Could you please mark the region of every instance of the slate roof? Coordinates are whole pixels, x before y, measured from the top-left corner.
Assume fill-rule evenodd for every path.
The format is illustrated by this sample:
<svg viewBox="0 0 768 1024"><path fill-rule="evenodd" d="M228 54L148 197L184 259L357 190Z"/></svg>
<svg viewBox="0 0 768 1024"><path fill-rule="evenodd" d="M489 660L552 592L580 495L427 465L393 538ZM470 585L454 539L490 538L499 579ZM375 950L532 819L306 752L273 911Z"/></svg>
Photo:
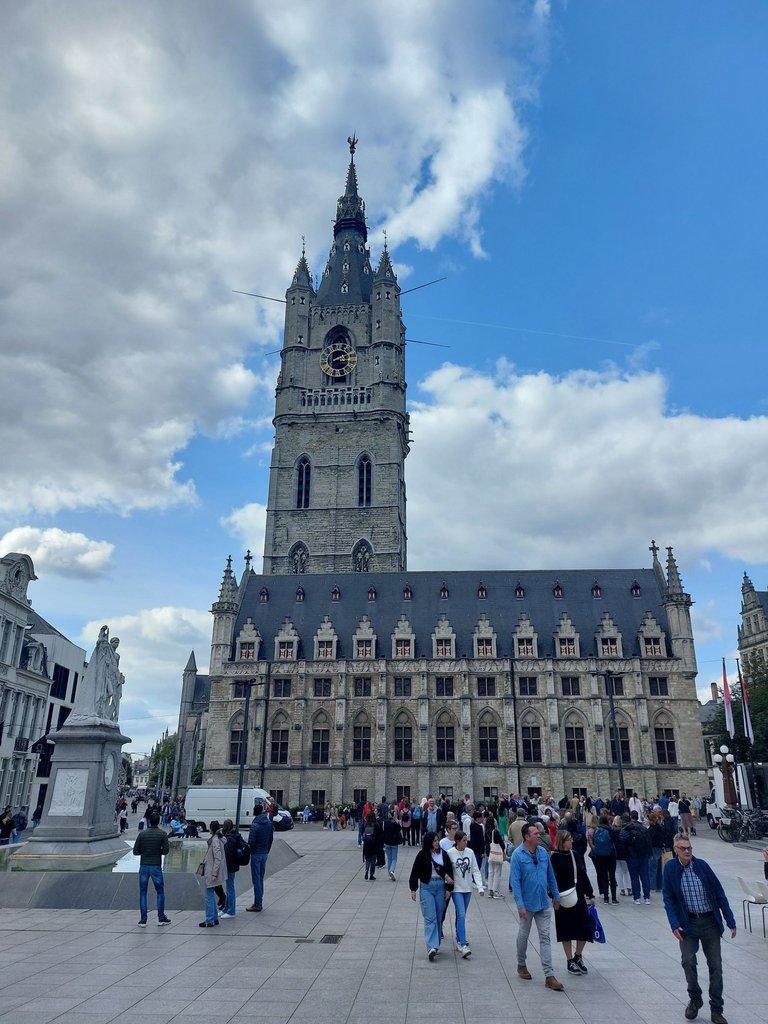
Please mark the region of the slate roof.
<svg viewBox="0 0 768 1024"><path fill-rule="evenodd" d="M206 675L197 674L195 678L195 684L193 698L193 704L203 704L207 705L209 703L211 686L210 676Z"/></svg>
<svg viewBox="0 0 768 1024"><path fill-rule="evenodd" d="M312 659L315 633L327 614L338 636L337 658L353 658L353 636L363 615L367 615L377 636L377 656L390 657L392 634L402 614L407 618L416 636L415 657L432 657L432 635L441 615L445 615L456 635L456 657L472 657L474 631L479 618L484 612L497 635L497 657L513 657L512 635L522 614L526 613L538 635L538 657L554 657L554 634L563 613L567 613L580 637L581 657L595 656L595 634L606 611L622 634L623 657L640 655L637 633L647 612L651 612L662 629L669 633L661 583L653 569L549 570L321 574L313 575L263 576L251 572L246 581L234 631L235 638L249 616L262 636L261 659L274 660L274 638L288 616L300 635L299 659ZM598 600L591 595L596 580L603 594ZM636 580L642 595L635 599L630 592ZM557 581L563 589L562 599L552 595ZM403 599L405 585L412 587L412 600ZM304 589L304 602L296 602L297 587ZM519 583L526 594L521 600L514 595ZM333 602L331 594L335 586L340 590L340 600ZM480 583L487 589L486 599L477 596ZM369 587L376 589L376 601L368 601ZM269 592L266 604L259 599L263 587ZM444 600L439 596L444 583L450 595Z"/></svg>
<svg viewBox="0 0 768 1024"><path fill-rule="evenodd" d="M30 607L28 611L28 621L33 624L33 628L30 632L36 634L52 634L70 642L68 638Z"/></svg>

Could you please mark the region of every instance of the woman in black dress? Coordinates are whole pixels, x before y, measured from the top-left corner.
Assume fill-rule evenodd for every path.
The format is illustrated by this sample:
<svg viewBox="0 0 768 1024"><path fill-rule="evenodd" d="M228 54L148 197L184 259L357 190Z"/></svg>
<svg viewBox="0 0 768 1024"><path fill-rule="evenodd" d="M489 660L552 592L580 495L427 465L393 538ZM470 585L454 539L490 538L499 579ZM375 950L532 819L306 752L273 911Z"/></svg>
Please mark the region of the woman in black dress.
<svg viewBox="0 0 768 1024"><path fill-rule="evenodd" d="M556 939L562 944L567 960L568 973L574 975L587 974L588 970L582 959L582 953L586 943L593 941L593 930L587 900L594 905L594 894L582 855L573 849L573 835L568 831L560 829L556 833L554 850L551 855L551 861L560 894L576 886L576 904L571 907L560 906L555 912ZM575 941L575 954L572 948Z"/></svg>

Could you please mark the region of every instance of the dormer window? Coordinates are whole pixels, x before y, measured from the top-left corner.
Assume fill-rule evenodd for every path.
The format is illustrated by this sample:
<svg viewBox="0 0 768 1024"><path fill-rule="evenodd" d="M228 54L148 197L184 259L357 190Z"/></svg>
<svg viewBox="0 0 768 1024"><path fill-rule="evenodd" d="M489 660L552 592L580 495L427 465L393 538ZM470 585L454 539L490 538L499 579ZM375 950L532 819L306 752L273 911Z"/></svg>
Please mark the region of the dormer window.
<svg viewBox="0 0 768 1024"><path fill-rule="evenodd" d="M241 642L239 656L240 660L254 660L255 656L255 642L249 642Z"/></svg>
<svg viewBox="0 0 768 1024"><path fill-rule="evenodd" d="M444 600L449 598L449 591L444 582L440 589L440 598Z"/></svg>
<svg viewBox="0 0 768 1024"><path fill-rule="evenodd" d="M296 591L296 603L303 603L305 598L305 593L302 587L299 587Z"/></svg>
<svg viewBox="0 0 768 1024"><path fill-rule="evenodd" d="M345 241L344 245L343 247L345 252L349 252L350 250L350 245L349 241Z"/></svg>
<svg viewBox="0 0 768 1024"><path fill-rule="evenodd" d="M368 590L368 601L371 602L376 601L377 594L374 587L370 587Z"/></svg>
<svg viewBox="0 0 768 1024"><path fill-rule="evenodd" d="M558 580L553 588L553 595L555 599L561 599L563 596L563 590Z"/></svg>
<svg viewBox="0 0 768 1024"><path fill-rule="evenodd" d="M302 296L300 296L300 305L305 305L305 298L302 294Z"/></svg>
<svg viewBox="0 0 768 1024"><path fill-rule="evenodd" d="M636 579L631 586L631 596L634 598L641 598L641 589L639 584Z"/></svg>
<svg viewBox="0 0 768 1024"><path fill-rule="evenodd" d="M262 588L259 593L259 603L267 603L269 599L269 593L267 588Z"/></svg>
<svg viewBox="0 0 768 1024"><path fill-rule="evenodd" d="M410 585L406 585L403 590L403 600L408 601L412 601L412 589Z"/></svg>
<svg viewBox="0 0 768 1024"><path fill-rule="evenodd" d="M390 290L386 290L385 295L386 299L390 299L391 298L391 294Z"/></svg>
<svg viewBox="0 0 768 1024"><path fill-rule="evenodd" d="M478 586L477 595L478 599L483 600L487 598L487 590L483 583Z"/></svg>
<svg viewBox="0 0 768 1024"><path fill-rule="evenodd" d="M594 599L598 599L602 597L601 587L597 581L595 581L592 587L592 596Z"/></svg>
<svg viewBox="0 0 768 1024"><path fill-rule="evenodd" d="M525 589L519 582L515 589L515 599L521 600L525 598Z"/></svg>
<svg viewBox="0 0 768 1024"><path fill-rule="evenodd" d="M340 599L340 591L338 587L334 587L331 592L331 600L334 602L338 602Z"/></svg>

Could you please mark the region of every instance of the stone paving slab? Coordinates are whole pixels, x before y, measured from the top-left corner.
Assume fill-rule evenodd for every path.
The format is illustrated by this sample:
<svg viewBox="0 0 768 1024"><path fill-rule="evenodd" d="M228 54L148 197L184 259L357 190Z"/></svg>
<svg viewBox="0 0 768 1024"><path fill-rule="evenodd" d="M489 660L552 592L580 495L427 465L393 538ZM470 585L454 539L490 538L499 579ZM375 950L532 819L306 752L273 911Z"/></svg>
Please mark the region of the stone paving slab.
<svg viewBox="0 0 768 1024"><path fill-rule="evenodd" d="M588 977L568 977L561 947L553 943L554 966L567 991L560 993L545 990L534 933L527 961L534 979L527 983L516 976L517 913L510 893L504 901L473 897L467 921L473 956L466 961L457 956L450 911L441 954L433 964L427 960L420 912L408 895L407 879L415 850L401 847L396 883L380 870L374 883L365 881L354 831L329 832L313 824L283 836L301 858L267 879L264 913L247 914L251 891L239 895L237 916L214 929L197 929L204 910L175 913L170 928L158 929L152 915L147 929L137 929L138 910L6 909L0 918L0 1019L22 1024L123 1024L158 1024L214 1016L218 1024L417 1024L444 1018L456 1024L485 1024L491 1009L513 1024L549 1024L564 1013L573 1024L619 1020L624 1024L680 1024L687 999L678 948L669 930L659 894L650 905L637 907L625 897L619 907L598 906L608 939L606 946L587 946ZM743 930L738 877L762 879L762 862L758 847L729 846L706 832L694 839L694 851L712 864L728 893L739 927L736 939L723 939L726 1014L731 1024L768 1024L768 947L758 915L753 915L753 934ZM337 945L319 943L326 933L343 936Z"/></svg>

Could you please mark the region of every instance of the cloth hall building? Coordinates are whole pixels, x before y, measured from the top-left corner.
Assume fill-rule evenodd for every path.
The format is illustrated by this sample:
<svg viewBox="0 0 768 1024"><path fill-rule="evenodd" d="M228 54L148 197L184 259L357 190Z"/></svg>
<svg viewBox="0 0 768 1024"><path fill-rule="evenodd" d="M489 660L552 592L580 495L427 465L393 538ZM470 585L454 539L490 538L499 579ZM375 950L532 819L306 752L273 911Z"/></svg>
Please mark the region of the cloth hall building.
<svg viewBox="0 0 768 1024"><path fill-rule="evenodd" d="M286 294L285 327L276 397L262 574L254 572L249 552L239 580L228 560L213 614L209 674L198 674L194 652L184 672L174 784L183 794L200 762L205 785L235 785L244 757L246 784L265 787L285 806L433 793L492 797L504 791L607 794L617 789L619 759L627 788L651 796L663 790L696 792L705 788L704 753L695 684L696 662L689 607L671 547L662 563L652 542L650 567L589 570L408 571L404 466L410 442L406 397L405 337L399 287L386 246L377 267L370 262L364 202L359 195L353 141L345 189L339 201L329 259L316 289L303 253Z"/></svg>

